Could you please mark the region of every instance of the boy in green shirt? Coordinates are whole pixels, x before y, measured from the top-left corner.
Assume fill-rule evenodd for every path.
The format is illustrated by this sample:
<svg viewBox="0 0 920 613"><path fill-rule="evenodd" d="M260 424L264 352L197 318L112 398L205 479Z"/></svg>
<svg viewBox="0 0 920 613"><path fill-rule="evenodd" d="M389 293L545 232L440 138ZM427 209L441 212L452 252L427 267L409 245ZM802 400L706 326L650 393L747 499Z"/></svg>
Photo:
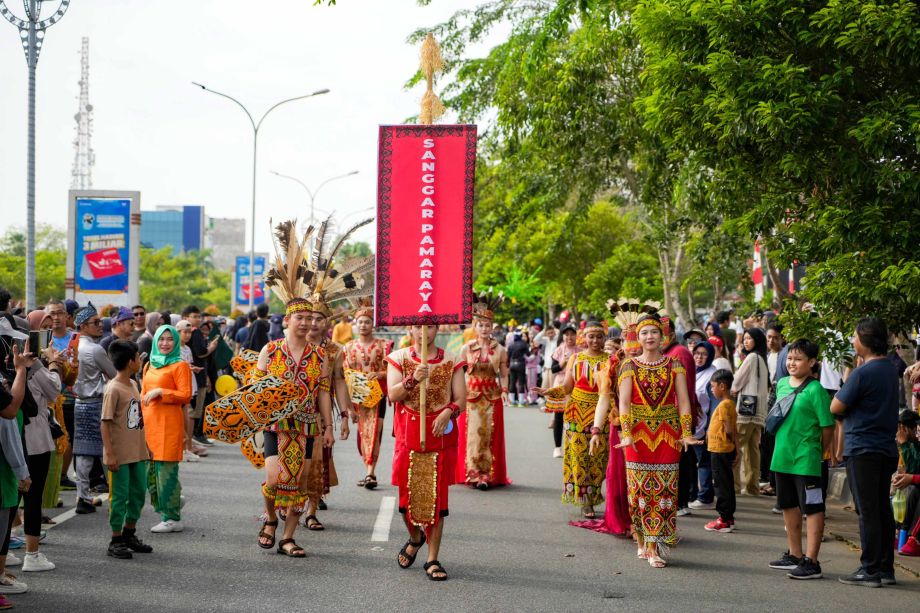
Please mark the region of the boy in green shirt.
<svg viewBox="0 0 920 613"><path fill-rule="evenodd" d="M824 528L825 505L821 479L822 456L832 441L835 423L830 410L830 399L819 382L811 377L817 366L818 346L809 340L801 339L789 345L786 363L789 375L777 382L776 397L778 402L802 386L775 437L775 445L771 465L776 477L777 507L782 509L789 547L780 559L769 564L770 568L788 570L791 579L817 579L822 577L818 555ZM802 549L802 515L806 515L807 545L804 555Z"/></svg>

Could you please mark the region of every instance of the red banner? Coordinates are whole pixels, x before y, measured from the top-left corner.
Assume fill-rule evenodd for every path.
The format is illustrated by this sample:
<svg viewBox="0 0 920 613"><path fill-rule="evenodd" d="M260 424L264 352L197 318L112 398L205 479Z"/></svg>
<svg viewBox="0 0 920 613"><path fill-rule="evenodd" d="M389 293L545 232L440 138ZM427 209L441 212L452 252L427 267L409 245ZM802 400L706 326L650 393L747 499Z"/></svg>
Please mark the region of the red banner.
<svg viewBox="0 0 920 613"><path fill-rule="evenodd" d="M473 206L477 131L473 125L411 125L407 126L381 126L379 140L376 295L376 325L460 324L471 320Z"/></svg>

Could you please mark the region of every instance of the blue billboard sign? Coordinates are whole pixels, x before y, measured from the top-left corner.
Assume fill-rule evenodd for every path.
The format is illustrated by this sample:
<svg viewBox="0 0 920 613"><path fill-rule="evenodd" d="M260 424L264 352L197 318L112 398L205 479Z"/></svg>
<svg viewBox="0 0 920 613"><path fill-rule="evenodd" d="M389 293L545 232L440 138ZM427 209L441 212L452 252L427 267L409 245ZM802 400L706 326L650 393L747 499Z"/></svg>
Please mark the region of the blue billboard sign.
<svg viewBox="0 0 920 613"><path fill-rule="evenodd" d="M124 294L129 291L130 263L129 257L131 209L132 203L130 199L111 199L77 198L75 218L74 287L76 292L87 294Z"/></svg>
<svg viewBox="0 0 920 613"><path fill-rule="evenodd" d="M250 274L249 269L250 259L247 254L246 256L236 256L235 275L235 285L234 289L235 301L238 305L248 305L250 301ZM254 260L255 284L254 304L259 304L265 301L264 286L265 260L265 256L256 256Z"/></svg>

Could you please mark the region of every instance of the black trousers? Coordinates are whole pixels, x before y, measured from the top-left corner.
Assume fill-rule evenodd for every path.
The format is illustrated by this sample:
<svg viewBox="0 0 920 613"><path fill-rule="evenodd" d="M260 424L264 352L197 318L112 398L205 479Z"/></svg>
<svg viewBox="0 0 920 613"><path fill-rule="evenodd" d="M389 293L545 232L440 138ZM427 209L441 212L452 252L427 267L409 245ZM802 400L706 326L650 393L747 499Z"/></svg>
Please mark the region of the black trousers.
<svg viewBox="0 0 920 613"><path fill-rule="evenodd" d="M760 482L767 482L775 488L775 477L770 469L775 445L775 437L771 435L764 430L761 435L761 444L760 448L761 454L760 477Z"/></svg>
<svg viewBox="0 0 920 613"><path fill-rule="evenodd" d="M27 464L32 481L30 488L23 496L24 504L24 533L29 536L40 536L41 531L42 503L43 492L50 464L51 452L26 456Z"/></svg>
<svg viewBox="0 0 920 613"><path fill-rule="evenodd" d="M517 401L523 404L525 401L525 396L527 392L526 385L526 370L519 370L509 370L509 390L510 400L513 402Z"/></svg>
<svg viewBox="0 0 920 613"><path fill-rule="evenodd" d="M716 453L710 452L710 460L712 471L716 502L716 509L723 521L727 523L733 522L736 509L736 500L732 465L736 452L732 451L728 453Z"/></svg>
<svg viewBox="0 0 920 613"><path fill-rule="evenodd" d="M556 412L554 415L553 432L555 447L562 447L562 440L564 421L563 416L563 412Z"/></svg>
<svg viewBox="0 0 920 613"><path fill-rule="evenodd" d="M893 513L889 499L889 489L891 478L897 467L897 457L888 457L881 454L872 453L847 457L846 462L847 477L859 517L861 549L860 563L863 570L870 574L876 574L880 572L893 572L895 527Z"/></svg>
<svg viewBox="0 0 920 613"><path fill-rule="evenodd" d="M697 499L698 493L697 458L696 452L691 448L681 452L679 467L678 482L678 508L684 508L688 507L690 501Z"/></svg>

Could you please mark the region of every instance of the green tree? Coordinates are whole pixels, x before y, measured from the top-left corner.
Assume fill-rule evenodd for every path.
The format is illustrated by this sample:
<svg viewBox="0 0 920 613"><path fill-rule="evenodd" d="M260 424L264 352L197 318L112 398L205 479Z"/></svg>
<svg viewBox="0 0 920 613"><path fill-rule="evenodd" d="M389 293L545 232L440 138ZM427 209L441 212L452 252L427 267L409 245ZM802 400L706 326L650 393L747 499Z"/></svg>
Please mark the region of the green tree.
<svg viewBox="0 0 920 613"><path fill-rule="evenodd" d="M222 313L228 313L230 308L231 276L229 272L216 270L210 262L208 251L192 251L173 256L171 248L165 247L158 250L141 247L140 264L140 300L149 310L166 309L176 313L189 304L195 304L202 308L210 304L215 304Z"/></svg>
<svg viewBox="0 0 920 613"><path fill-rule="evenodd" d="M66 248L66 231L52 224L38 223L35 230L35 246L36 252L43 251L63 252ZM10 227L0 239L0 253L24 257L26 253L26 233L25 228L17 227Z"/></svg>

